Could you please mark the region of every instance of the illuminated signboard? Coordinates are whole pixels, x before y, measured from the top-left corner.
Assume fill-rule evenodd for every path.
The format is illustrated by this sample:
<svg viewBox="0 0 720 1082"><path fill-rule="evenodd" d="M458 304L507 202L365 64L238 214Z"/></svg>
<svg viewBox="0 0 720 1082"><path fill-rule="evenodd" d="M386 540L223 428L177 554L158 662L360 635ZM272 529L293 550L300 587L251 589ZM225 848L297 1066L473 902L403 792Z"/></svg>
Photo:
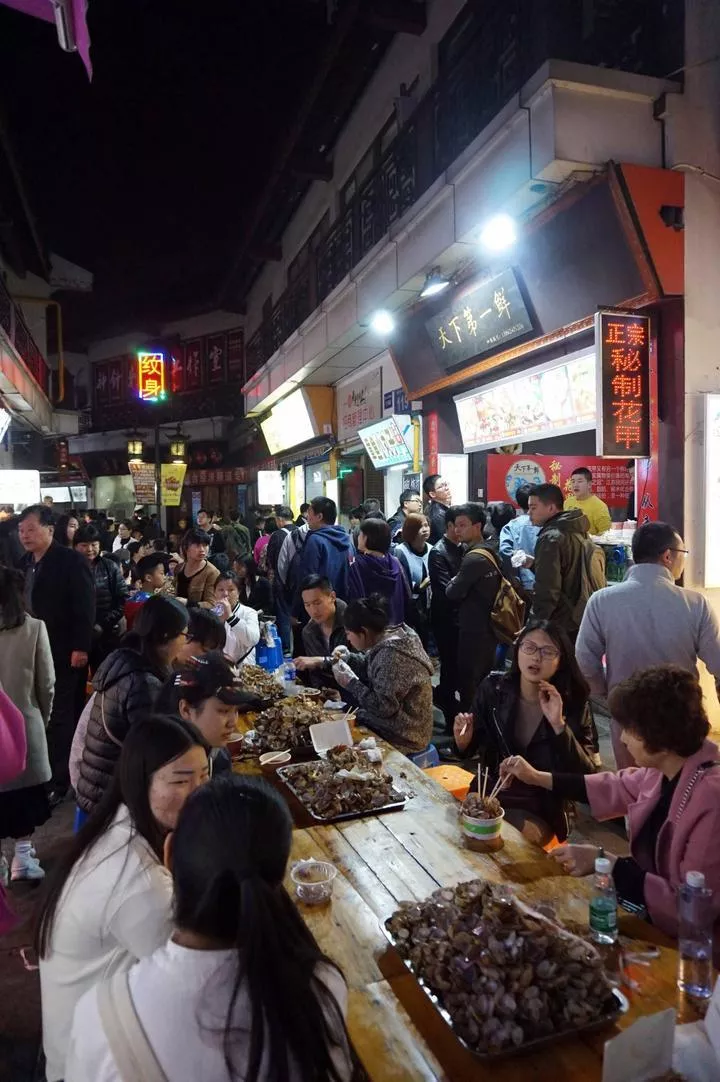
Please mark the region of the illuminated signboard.
<svg viewBox="0 0 720 1082"><path fill-rule="evenodd" d="M138 395L141 401L156 403L165 400L167 396L165 377L165 353L159 352L138 352Z"/></svg>
<svg viewBox="0 0 720 1082"><path fill-rule="evenodd" d="M445 308L424 324L431 340L433 351L437 359L444 367L449 368L482 354L498 349L509 342L532 331L532 321L520 291L514 270L508 269L488 280L473 286L456 297L451 307Z"/></svg>
<svg viewBox="0 0 720 1082"><path fill-rule="evenodd" d="M313 439L319 435L304 392L299 388L275 405L269 414L260 424L270 454L274 455L282 451Z"/></svg>
<svg viewBox="0 0 720 1082"><path fill-rule="evenodd" d="M633 458L643 459L650 457L650 387L649 374L650 332L649 317L600 310L595 317L598 419L596 428L597 440L597 454L604 457Z"/></svg>
<svg viewBox="0 0 720 1082"><path fill-rule="evenodd" d="M392 416L357 432L370 458L375 469L380 469L410 463L413 459L413 455L402 434L398 418ZM411 429L410 425L405 422L402 426Z"/></svg>
<svg viewBox="0 0 720 1082"><path fill-rule="evenodd" d="M567 434L595 428L596 413L595 361L591 352L561 361L553 361L527 372L504 378L482 388L457 396L455 400L463 446L466 453L532 439L541 439L560 434Z"/></svg>

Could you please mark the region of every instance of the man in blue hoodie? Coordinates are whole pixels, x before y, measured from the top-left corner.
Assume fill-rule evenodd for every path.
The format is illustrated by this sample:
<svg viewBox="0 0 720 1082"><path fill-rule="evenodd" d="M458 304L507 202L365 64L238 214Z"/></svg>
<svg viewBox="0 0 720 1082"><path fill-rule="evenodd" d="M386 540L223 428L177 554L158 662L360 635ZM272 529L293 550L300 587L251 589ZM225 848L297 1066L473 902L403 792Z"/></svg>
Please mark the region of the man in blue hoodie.
<svg viewBox="0 0 720 1082"><path fill-rule="evenodd" d="M344 600L348 599L350 566L354 557L354 551L349 535L343 527L336 525L337 509L335 502L327 497L316 497L311 501L307 514L309 532L299 555L299 564L296 581L300 583L310 575L319 575L329 580L337 596ZM297 615L303 609L302 598L298 593L294 607Z"/></svg>

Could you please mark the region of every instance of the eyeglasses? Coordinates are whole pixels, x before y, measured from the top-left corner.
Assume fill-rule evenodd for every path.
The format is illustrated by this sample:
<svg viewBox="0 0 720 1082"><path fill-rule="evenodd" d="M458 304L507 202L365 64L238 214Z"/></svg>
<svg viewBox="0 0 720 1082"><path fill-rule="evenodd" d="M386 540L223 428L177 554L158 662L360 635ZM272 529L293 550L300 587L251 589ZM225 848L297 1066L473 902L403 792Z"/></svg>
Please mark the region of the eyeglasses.
<svg viewBox="0 0 720 1082"><path fill-rule="evenodd" d="M540 647L530 640L525 639L518 649L529 656L535 656L539 654L543 660L554 660L560 656L560 651L553 646L546 646Z"/></svg>
<svg viewBox="0 0 720 1082"><path fill-rule="evenodd" d="M690 554L690 550L682 548L670 548L670 552L671 551L678 553L681 553L687 556L691 555Z"/></svg>

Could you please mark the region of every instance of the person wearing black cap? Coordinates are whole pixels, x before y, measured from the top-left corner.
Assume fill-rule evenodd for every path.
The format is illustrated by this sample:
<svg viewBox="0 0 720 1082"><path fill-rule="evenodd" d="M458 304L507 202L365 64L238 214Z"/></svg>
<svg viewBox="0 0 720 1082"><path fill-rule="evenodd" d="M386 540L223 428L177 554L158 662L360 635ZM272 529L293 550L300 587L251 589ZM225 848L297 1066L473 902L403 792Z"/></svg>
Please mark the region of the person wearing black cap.
<svg viewBox="0 0 720 1082"><path fill-rule="evenodd" d="M179 714L181 718L194 723L212 749L211 758L214 775L231 770L231 761L227 749L228 742L236 738L238 715L252 711L259 712L262 708L262 702L256 695L243 688L236 669L219 651L210 651L202 656L190 658L164 685L156 705L156 711L163 714Z"/></svg>

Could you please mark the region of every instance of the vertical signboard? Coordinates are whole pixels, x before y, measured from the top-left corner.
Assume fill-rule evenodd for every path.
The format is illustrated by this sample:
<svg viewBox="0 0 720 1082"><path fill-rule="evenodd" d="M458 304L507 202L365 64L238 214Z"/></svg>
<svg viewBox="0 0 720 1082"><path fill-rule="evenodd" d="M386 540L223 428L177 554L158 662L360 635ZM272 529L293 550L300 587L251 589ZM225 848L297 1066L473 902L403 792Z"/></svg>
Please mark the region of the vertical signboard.
<svg viewBox="0 0 720 1082"><path fill-rule="evenodd" d="M238 328L228 332L227 336L226 355L227 363L228 381L233 382L237 380L244 383L244 335L243 328Z"/></svg>
<svg viewBox="0 0 720 1082"><path fill-rule="evenodd" d="M595 318L597 390L597 454L602 457L633 458L648 458L650 454L650 321L647 316L609 311L599 311Z"/></svg>
<svg viewBox="0 0 720 1082"><path fill-rule="evenodd" d="M159 352L138 352L138 395L141 401L150 402L156 402L165 400L167 396L165 377L165 353Z"/></svg>

